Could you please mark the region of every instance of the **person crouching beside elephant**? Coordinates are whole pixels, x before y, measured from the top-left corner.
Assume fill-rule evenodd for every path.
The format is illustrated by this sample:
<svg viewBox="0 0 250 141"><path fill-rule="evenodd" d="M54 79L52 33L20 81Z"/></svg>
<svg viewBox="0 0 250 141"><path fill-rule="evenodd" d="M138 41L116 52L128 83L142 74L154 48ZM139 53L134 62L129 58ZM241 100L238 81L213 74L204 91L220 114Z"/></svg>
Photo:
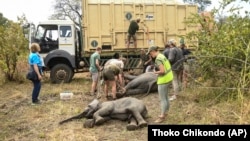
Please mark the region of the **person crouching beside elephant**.
<svg viewBox="0 0 250 141"><path fill-rule="evenodd" d="M168 93L168 88L170 83L173 79L173 74L170 63L166 57L158 51L158 48L160 47L154 46L153 46L149 48L147 54L149 54L153 57L151 58L155 58L155 64L157 68L160 68L154 73L158 75L157 77L157 81L159 97L161 102L161 113L158 118L155 122L158 123L160 123L164 121L170 106L169 102Z"/></svg>
<svg viewBox="0 0 250 141"><path fill-rule="evenodd" d="M118 77L118 75L119 75L121 71L119 67L116 65L108 64L110 65L106 65L104 68L103 72L104 86L104 92L107 99L108 99L108 87L111 86L112 96L113 100L117 99L116 94L117 90L116 89L116 77Z"/></svg>
<svg viewBox="0 0 250 141"><path fill-rule="evenodd" d="M118 86L123 87L124 87L125 83L124 82L124 76L123 72L124 66L124 61L120 54L119 53L115 53L113 56L113 58L108 60L104 65L104 67L108 66L109 65L115 65L119 67L120 71L120 72L117 78L116 79L120 85Z"/></svg>

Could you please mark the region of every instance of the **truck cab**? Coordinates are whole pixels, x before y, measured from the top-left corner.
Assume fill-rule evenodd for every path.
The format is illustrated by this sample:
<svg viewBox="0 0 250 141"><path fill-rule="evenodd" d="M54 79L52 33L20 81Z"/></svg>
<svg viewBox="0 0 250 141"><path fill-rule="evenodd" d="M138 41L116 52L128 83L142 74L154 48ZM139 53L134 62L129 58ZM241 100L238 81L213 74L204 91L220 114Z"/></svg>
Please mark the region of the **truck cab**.
<svg viewBox="0 0 250 141"><path fill-rule="evenodd" d="M35 35L32 39L32 42L40 43L39 44L41 48L40 55L44 58L45 70L50 70L50 78L53 83L60 83L64 82L65 83L70 82L74 75L75 71L84 66L80 65L81 59L81 54L77 52L81 52L80 43L80 31L76 28L74 23L72 21L58 20L49 20L51 21L40 22L37 27Z"/></svg>

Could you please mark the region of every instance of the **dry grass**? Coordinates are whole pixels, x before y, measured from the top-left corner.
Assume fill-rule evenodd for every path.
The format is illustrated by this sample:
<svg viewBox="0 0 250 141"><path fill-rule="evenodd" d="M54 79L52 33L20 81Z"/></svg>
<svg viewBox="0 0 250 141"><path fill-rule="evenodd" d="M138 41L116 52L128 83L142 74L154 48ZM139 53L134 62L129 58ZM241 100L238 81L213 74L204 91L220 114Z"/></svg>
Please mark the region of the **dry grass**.
<svg viewBox="0 0 250 141"><path fill-rule="evenodd" d="M126 131L126 122L118 121L109 121L101 126L97 126L91 129L87 128L83 128L84 119L73 121L59 126L57 122L82 112L83 108L94 98L84 93L90 90L90 82L88 78L86 78L86 74L77 74L74 79L70 84L50 84L47 79L44 80L40 96L43 103L41 105L33 106L31 104L31 94L32 84L28 81L22 84L12 82L1 86L0 93L0 140L7 141L91 141L125 141L129 140L134 141L143 141L147 140L147 127L136 131ZM250 105L249 98L245 97L243 101L223 101L217 102L210 99L202 99L203 90L192 90L188 89L180 95L177 100L171 102L171 105L168 117L165 124L250 124ZM160 112L158 95L155 93L143 98L142 99L148 108L149 116L147 120L150 125L152 123ZM60 100L59 93L65 91L70 91L74 93L73 99L66 101Z"/></svg>

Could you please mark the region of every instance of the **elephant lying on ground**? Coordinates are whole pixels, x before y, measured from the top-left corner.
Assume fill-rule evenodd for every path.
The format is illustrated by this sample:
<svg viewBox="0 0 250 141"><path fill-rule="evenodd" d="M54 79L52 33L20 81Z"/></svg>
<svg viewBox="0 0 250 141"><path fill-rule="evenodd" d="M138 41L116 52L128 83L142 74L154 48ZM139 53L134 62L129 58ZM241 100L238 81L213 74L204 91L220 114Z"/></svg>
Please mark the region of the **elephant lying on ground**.
<svg viewBox="0 0 250 141"><path fill-rule="evenodd" d="M87 119L84 124L84 127L92 128L95 125L100 125L104 123L106 121L112 119L116 119L124 121L129 121L128 125L127 126L127 130L134 130L147 126L147 121L146 123L145 119L147 115L147 109L143 102L141 100L131 97L126 97L112 101L109 101L101 102L96 99L93 100L85 109L82 113L78 115L62 121L58 123L61 124L70 121L74 119L87 118Z"/></svg>
<svg viewBox="0 0 250 141"><path fill-rule="evenodd" d="M140 74L139 76L125 75L124 78L125 79L129 80L125 87L125 92L121 93L123 94L118 93L117 96L120 97L127 95L128 97L128 95L145 94L149 94L151 92L157 92L158 87L157 86L157 75L153 72L148 72L146 73Z"/></svg>

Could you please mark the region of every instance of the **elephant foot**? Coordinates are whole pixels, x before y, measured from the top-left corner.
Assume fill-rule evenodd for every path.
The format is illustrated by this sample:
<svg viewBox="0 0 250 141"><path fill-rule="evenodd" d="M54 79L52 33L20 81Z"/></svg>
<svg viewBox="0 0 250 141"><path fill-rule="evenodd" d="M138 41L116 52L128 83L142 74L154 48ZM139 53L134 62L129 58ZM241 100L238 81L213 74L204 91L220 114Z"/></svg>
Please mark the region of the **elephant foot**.
<svg viewBox="0 0 250 141"><path fill-rule="evenodd" d="M94 126L94 119L87 119L84 124L84 126L83 124L84 128L93 128Z"/></svg>
<svg viewBox="0 0 250 141"><path fill-rule="evenodd" d="M141 128L146 127L147 127L147 122L142 122L137 125Z"/></svg>
<svg viewBox="0 0 250 141"><path fill-rule="evenodd" d="M131 131L139 129L138 128L138 126L134 124L128 124L126 127L128 131Z"/></svg>
<svg viewBox="0 0 250 141"><path fill-rule="evenodd" d="M96 125L100 125L105 122L105 119L101 117L97 118L95 123Z"/></svg>

